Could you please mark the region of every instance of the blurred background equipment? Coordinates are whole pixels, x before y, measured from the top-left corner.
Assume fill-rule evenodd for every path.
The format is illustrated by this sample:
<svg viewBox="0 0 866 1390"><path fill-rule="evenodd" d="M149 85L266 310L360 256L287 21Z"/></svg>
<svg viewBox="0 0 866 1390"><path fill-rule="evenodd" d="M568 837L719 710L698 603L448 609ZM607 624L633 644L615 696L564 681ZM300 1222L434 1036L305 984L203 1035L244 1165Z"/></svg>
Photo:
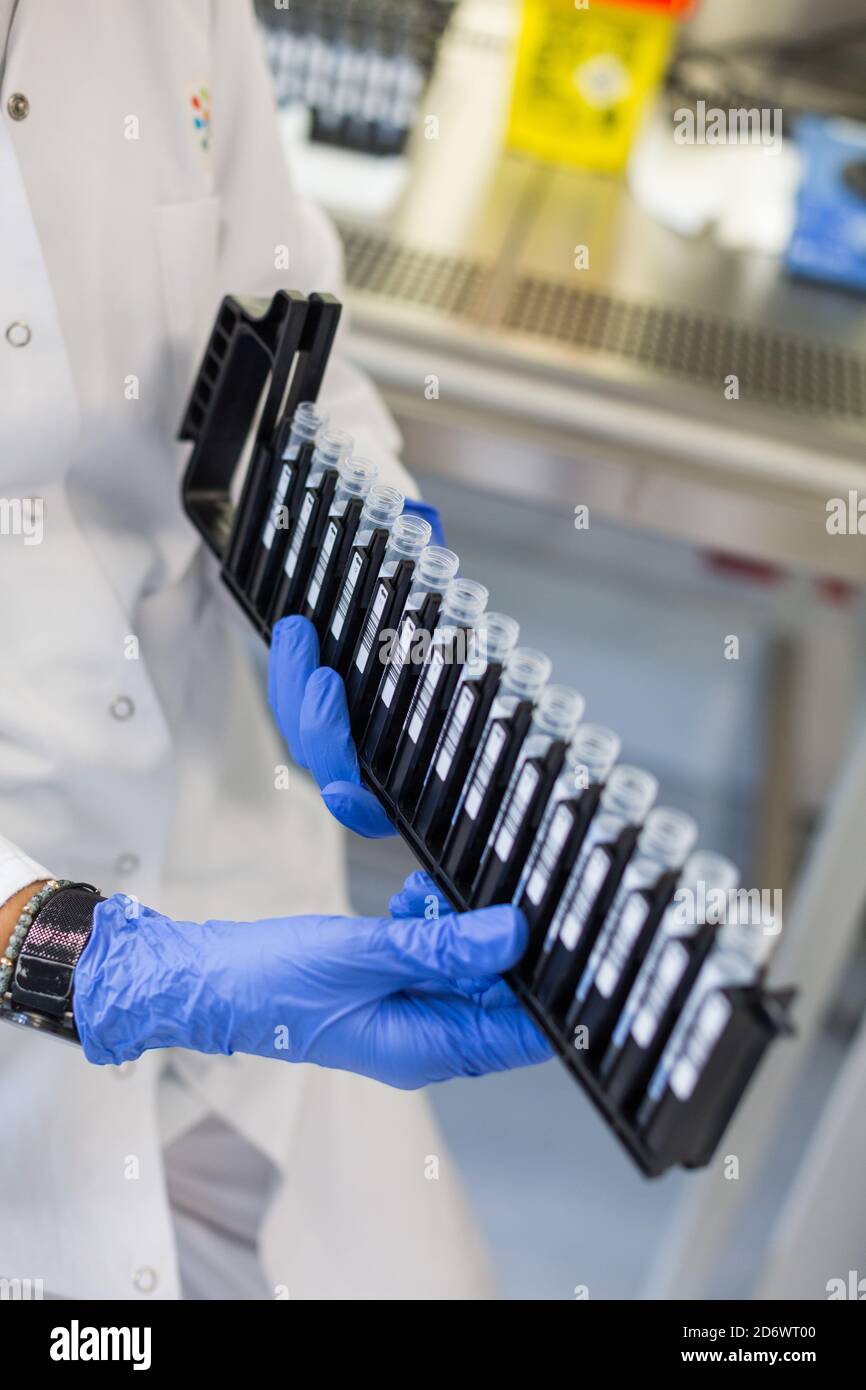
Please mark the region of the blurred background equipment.
<svg viewBox="0 0 866 1390"><path fill-rule="evenodd" d="M691 8L692 0L592 0L524 0L507 138L509 147L541 158L587 168L616 171L624 167L631 143L648 100L662 78L675 37L674 17ZM583 12L575 23L575 10Z"/></svg>
<svg viewBox="0 0 866 1390"><path fill-rule="evenodd" d="M866 123L835 117L814 116L801 118L796 125L796 138L804 156L805 168L800 189L797 221L787 253L786 264L792 272L811 278L824 280L866 291Z"/></svg>
<svg viewBox="0 0 866 1390"><path fill-rule="evenodd" d="M279 105L308 113L311 140L380 155L401 154L416 116L419 100L435 60L438 43L454 8L453 0L294 0L283 9L267 0L255 0Z"/></svg>
<svg viewBox="0 0 866 1390"><path fill-rule="evenodd" d="M376 380L402 427L405 459L447 522L448 544L471 555L497 609L519 613L564 680L584 691L590 721L605 716L623 735L622 759L659 771L663 796L697 817L709 843L743 867L746 882L785 890L785 923L776 978L799 983L798 1040L776 1051L726 1147L740 1158L740 1180L727 1181L722 1169L645 1186L554 1067L439 1089L433 1098L493 1247L507 1294L570 1299L582 1283L594 1298L665 1294L743 1298L766 1283L770 1248L787 1296L819 1297L827 1278L863 1264L862 1194L843 1184L838 1153L863 1153L835 1095L847 1066L846 1096L861 1094L866 960L863 943L866 717L866 551L856 523L857 497L866 498L866 314L853 281L824 283L786 261L795 225L801 235L822 160L797 139L797 122L809 117L866 121L863 0L703 0L679 23L665 79L647 99L622 173L555 163L506 145L524 10L518 0L460 0L445 30L403 155L386 159L309 141L288 109L281 115L287 157L300 184L332 209L344 242L353 356ZM673 114L698 105L783 110L783 147L676 145ZM350 845L352 888L358 910L379 911L407 865L397 844ZM816 1192L815 1173L832 1175L823 1230L848 1230L850 1253L834 1246L840 1269L826 1270L798 1194ZM828 502L854 495L855 524L842 535L828 531ZM576 507L588 508L589 527L576 529ZM570 10L575 27L597 7Z"/></svg>

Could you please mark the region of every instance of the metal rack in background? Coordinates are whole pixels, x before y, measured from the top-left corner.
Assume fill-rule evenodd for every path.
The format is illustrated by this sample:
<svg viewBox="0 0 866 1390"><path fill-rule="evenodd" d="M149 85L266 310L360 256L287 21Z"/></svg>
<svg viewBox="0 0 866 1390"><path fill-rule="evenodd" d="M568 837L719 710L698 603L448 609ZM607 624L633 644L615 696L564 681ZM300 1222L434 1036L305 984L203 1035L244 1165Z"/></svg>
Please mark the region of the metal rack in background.
<svg viewBox="0 0 866 1390"><path fill-rule="evenodd" d="M278 105L305 108L310 112L310 134L313 141L377 155L397 155L404 149L423 92L433 68L440 41L453 13L456 0L293 0L290 8L277 9L267 0L255 0Z"/></svg>

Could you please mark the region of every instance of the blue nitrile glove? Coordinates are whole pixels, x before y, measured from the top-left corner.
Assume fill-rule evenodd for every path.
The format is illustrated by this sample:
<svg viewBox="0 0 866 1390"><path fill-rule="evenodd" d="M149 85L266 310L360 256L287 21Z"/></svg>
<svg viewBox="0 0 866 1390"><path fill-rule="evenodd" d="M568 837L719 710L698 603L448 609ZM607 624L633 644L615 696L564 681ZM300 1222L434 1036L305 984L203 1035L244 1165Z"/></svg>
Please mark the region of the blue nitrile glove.
<svg viewBox="0 0 866 1390"><path fill-rule="evenodd" d="M359 764L351 732L343 681L331 668L319 667L319 642L314 626L300 615L281 619L274 628L270 651L268 685L269 702L277 724L297 764L308 769L318 783L326 806L340 823L363 837L380 838L397 833L376 797L361 785Z"/></svg>
<svg viewBox="0 0 866 1390"><path fill-rule="evenodd" d="M93 1063L122 1063L152 1048L183 1047L207 1053L244 1053L353 1071L408 1090L455 1076L476 1075L544 1061L551 1049L516 1003L491 1002L483 977L506 968L518 958L526 941L526 921L514 907L495 907L459 916L447 913L429 921L416 916L375 918L313 917L276 918L247 923L173 921L121 894L97 905L93 933L75 971L74 1012L85 1055Z"/></svg>
<svg viewBox="0 0 866 1390"><path fill-rule="evenodd" d="M313 625L300 615L278 621L273 631L269 658L268 695L273 715L296 763L309 770L318 783L326 806L341 824L365 838L384 838L397 833L376 797L361 785L359 765L350 726L343 682L330 668L319 668L319 641ZM431 524L433 540L444 545L444 533L437 509L426 502L406 499L403 510L424 517Z"/></svg>
<svg viewBox="0 0 866 1390"><path fill-rule="evenodd" d="M403 888L389 901L389 911L394 918L422 917L426 920L436 920L439 916L454 912L454 908L440 891L429 875L418 869L406 879ZM487 1008L505 1006L519 1008L516 998L506 983L497 975L487 975L463 978L454 982L462 992Z"/></svg>

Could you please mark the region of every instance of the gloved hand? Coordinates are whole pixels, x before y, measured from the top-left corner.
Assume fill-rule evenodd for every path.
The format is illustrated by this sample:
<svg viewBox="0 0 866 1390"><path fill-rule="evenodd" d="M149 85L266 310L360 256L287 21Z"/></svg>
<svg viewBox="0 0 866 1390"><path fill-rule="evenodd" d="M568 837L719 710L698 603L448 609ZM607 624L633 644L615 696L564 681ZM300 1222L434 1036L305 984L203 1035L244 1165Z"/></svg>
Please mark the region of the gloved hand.
<svg viewBox="0 0 866 1390"><path fill-rule="evenodd" d="M121 1063L153 1048L181 1046L207 1053L241 1052L353 1071L408 1090L455 1076L468 1076L540 1062L550 1056L550 1048L509 992L507 1001L486 978L517 960L527 939L525 919L514 907L496 907L458 916L449 912L429 920L414 915L379 918L311 917L279 918L247 923L174 921L119 894L97 905L93 933L75 971L74 1012L85 1055L93 1063ZM399 908L412 908L419 900L412 879L398 897Z"/></svg>
<svg viewBox="0 0 866 1390"><path fill-rule="evenodd" d="M278 621L273 631L269 659L268 696L273 715L296 763L310 771L318 783L326 806L341 824L365 838L384 838L397 833L376 797L361 785L359 765L350 727L343 680L329 668L319 668L319 641L313 624L298 615ZM434 542L444 545L444 532L438 510L429 503L406 498L404 510L429 520Z"/></svg>
<svg viewBox="0 0 866 1390"><path fill-rule="evenodd" d="M403 888L389 901L389 910L393 918L423 918L429 921L444 915L454 913L454 909L427 873L419 870L414 872L405 880ZM486 1008L501 1007L520 1007L515 996L500 975L486 975L462 978L453 982L460 991Z"/></svg>
<svg viewBox="0 0 866 1390"><path fill-rule="evenodd" d="M279 620L273 631L269 662L268 685L269 702L276 722L299 766L308 768L320 787L324 803L339 822L363 837L382 838L396 833L378 799L362 785L357 755L351 732L343 680L331 668L319 667L319 645L315 627L300 615Z"/></svg>

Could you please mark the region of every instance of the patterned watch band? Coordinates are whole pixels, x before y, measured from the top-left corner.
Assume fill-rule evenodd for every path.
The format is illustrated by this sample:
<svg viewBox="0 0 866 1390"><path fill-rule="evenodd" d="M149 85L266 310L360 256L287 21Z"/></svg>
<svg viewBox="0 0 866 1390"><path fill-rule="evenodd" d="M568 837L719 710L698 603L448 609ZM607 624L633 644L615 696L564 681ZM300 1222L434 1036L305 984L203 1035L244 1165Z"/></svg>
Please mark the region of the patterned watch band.
<svg viewBox="0 0 866 1390"><path fill-rule="evenodd" d="M69 882L65 880L48 879L25 904L19 915L4 952L0 958L0 999L4 996L9 988L15 967L15 963L34 919L48 898Z"/></svg>
<svg viewBox="0 0 866 1390"><path fill-rule="evenodd" d="M21 938L14 953L12 976L6 992L0 993L0 1012L4 1012L10 1021L37 1027L76 1039L72 1009L72 987L75 967L90 937L95 906L104 899L92 885L67 881L53 881L44 887L26 907L12 936Z"/></svg>

